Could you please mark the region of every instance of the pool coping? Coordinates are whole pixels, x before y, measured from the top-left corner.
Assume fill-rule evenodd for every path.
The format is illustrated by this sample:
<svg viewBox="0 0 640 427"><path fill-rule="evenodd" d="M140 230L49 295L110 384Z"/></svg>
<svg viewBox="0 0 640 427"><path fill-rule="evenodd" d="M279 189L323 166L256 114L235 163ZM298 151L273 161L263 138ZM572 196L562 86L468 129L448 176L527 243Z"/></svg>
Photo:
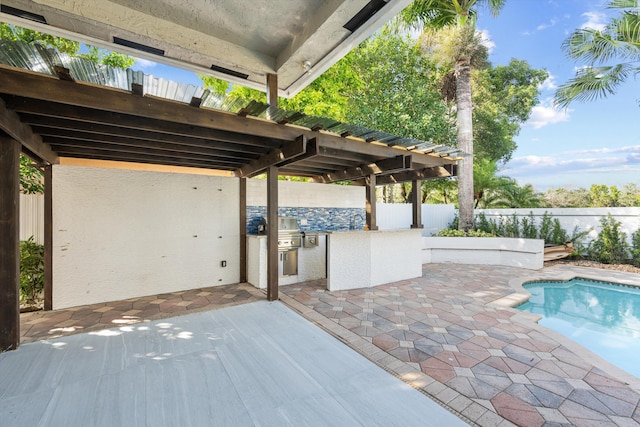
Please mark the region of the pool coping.
<svg viewBox="0 0 640 427"><path fill-rule="evenodd" d="M573 340L562 334L539 324L538 323L542 316L519 310L515 307L529 300L531 295L523 286L531 282L544 281L558 281L565 282L575 279L583 279L604 282L616 283L628 286L640 288L637 274L611 270L577 266L557 265L533 272L529 275L519 277L509 280L509 285L515 292L505 297L499 298L489 304L503 309L507 309L516 313L512 320L529 326L534 323L536 329L556 340L589 363L601 369L613 377L625 383L637 391L640 391L640 379L622 369Z"/></svg>

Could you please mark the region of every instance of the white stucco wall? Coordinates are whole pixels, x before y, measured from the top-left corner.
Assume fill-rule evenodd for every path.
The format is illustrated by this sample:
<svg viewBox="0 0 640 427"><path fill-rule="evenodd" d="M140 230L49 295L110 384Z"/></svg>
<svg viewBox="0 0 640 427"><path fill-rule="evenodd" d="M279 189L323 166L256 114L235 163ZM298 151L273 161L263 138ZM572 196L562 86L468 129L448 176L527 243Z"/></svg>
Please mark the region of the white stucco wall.
<svg viewBox="0 0 640 427"><path fill-rule="evenodd" d="M315 183L307 183L291 181L278 181L278 195L280 207L305 207L312 208L316 207L351 208L364 208L366 200L365 193L365 187L361 186L331 185ZM262 179L249 179L247 182L247 206L266 206L267 200L267 193L266 180Z"/></svg>
<svg viewBox="0 0 640 427"><path fill-rule="evenodd" d="M422 240L422 230L380 230L378 231L355 231L335 232L328 235L327 287L330 291L364 288L422 276L421 246Z"/></svg>
<svg viewBox="0 0 640 427"><path fill-rule="evenodd" d="M531 269L542 269L544 262L544 241L539 239L501 238L455 237L423 237L422 256L422 263L445 263L510 266Z"/></svg>
<svg viewBox="0 0 640 427"><path fill-rule="evenodd" d="M139 171L79 167L56 165L53 169L53 303L55 309L73 306L202 287L235 283L239 282L239 203L238 180L234 178ZM227 267L220 267L223 260L227 262Z"/></svg>

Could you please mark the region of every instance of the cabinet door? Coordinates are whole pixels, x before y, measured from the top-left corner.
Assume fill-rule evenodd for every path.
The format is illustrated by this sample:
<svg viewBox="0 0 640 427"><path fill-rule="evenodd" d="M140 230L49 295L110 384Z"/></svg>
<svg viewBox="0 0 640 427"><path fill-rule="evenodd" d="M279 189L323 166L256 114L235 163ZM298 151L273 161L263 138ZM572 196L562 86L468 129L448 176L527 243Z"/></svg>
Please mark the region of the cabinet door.
<svg viewBox="0 0 640 427"><path fill-rule="evenodd" d="M283 276L298 275L298 252L297 248L292 250L286 251L282 253L283 263Z"/></svg>

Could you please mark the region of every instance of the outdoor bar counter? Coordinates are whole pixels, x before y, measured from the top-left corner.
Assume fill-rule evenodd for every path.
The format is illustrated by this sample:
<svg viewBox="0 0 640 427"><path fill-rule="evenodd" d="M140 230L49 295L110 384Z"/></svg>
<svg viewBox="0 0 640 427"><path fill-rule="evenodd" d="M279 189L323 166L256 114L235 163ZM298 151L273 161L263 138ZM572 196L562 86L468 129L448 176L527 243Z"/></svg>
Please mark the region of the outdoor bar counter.
<svg viewBox="0 0 640 427"><path fill-rule="evenodd" d="M421 248L422 240L422 229L404 229L402 230L348 231L331 232L327 236L327 289L331 291L363 288L367 288L387 283L414 278L422 276Z"/></svg>
<svg viewBox="0 0 640 427"><path fill-rule="evenodd" d="M327 289L331 291L374 287L378 285L422 276L422 229L403 229L403 230L351 231L339 231L319 233L317 247L299 249L299 274L292 276L285 276L279 271L280 286L327 277ZM259 288L267 288L266 254L266 236L248 235L247 240L248 282Z"/></svg>

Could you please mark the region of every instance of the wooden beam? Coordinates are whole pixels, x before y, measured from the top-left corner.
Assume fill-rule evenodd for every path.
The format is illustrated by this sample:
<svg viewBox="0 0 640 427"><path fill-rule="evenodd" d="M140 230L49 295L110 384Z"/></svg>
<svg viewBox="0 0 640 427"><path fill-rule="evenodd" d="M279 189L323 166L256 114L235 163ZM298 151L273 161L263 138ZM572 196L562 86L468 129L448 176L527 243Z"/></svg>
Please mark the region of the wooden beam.
<svg viewBox="0 0 640 427"><path fill-rule="evenodd" d="M15 112L8 109L4 101L0 98L0 129L16 140L26 147L30 152L37 156L44 162L54 163L58 163L58 155L52 150L50 146L44 143L40 137L34 133L28 125L21 123L19 116Z"/></svg>
<svg viewBox="0 0 640 427"><path fill-rule="evenodd" d="M378 185L383 185L419 180L423 180L439 178L456 176L457 172L457 165L447 165L446 167L442 166L438 167L427 168L419 170L399 173L388 175L378 177Z"/></svg>
<svg viewBox="0 0 640 427"><path fill-rule="evenodd" d="M424 228L421 221L422 213L421 185L422 184L421 180L413 180L412 183L411 201L412 203L412 217L413 221L411 227L412 228L420 229Z"/></svg>
<svg viewBox="0 0 640 427"><path fill-rule="evenodd" d="M321 182L324 183L330 183L348 180L356 180L371 175L376 175L401 171L405 171L412 167L412 155L401 155L395 157L377 161L375 163L365 164L340 171L330 173L323 175Z"/></svg>
<svg viewBox="0 0 640 427"><path fill-rule="evenodd" d="M110 137L123 137L145 141L161 142L169 144L177 144L183 146L222 150L229 152L264 154L268 152L269 147L226 142L210 139L165 133L124 127L118 124L104 124L34 115L30 114L23 114L21 118L23 123L30 125L38 134L46 136L51 135L65 136L64 131L68 135L79 133L88 133L100 135L102 139Z"/></svg>
<svg viewBox="0 0 640 427"><path fill-rule="evenodd" d="M238 165L225 166L208 162L194 160L176 159L164 156L146 155L123 153L118 153L99 150L90 150L84 149L80 152L67 147L62 147L65 149L60 151L62 157L67 157L91 159L116 161L125 162L142 163L189 167L220 170L231 171L237 169Z"/></svg>
<svg viewBox="0 0 640 427"><path fill-rule="evenodd" d="M285 161L292 160L306 153L306 148L307 140L306 136L302 135L293 141L287 142L279 149L272 149L269 153L249 162L248 164L243 166L236 171L236 175L240 177L249 178L261 173L270 166L277 166Z"/></svg>
<svg viewBox="0 0 640 427"><path fill-rule="evenodd" d="M277 74L268 73L266 77L266 88L267 104L274 107L278 108L278 78Z"/></svg>
<svg viewBox="0 0 640 427"><path fill-rule="evenodd" d="M52 310L53 302L53 222L53 204L52 171L53 165L45 165L44 168L44 310Z"/></svg>
<svg viewBox="0 0 640 427"><path fill-rule="evenodd" d="M377 222L376 217L376 175L371 175L365 178L366 194L366 229L371 231L378 230Z"/></svg>
<svg viewBox="0 0 640 427"><path fill-rule="evenodd" d="M270 301L278 300L278 285L279 287L278 278L278 207L278 169L275 165L267 168L267 299Z"/></svg>
<svg viewBox="0 0 640 427"><path fill-rule="evenodd" d="M82 141L68 140L56 138L49 138L48 140L55 149L61 153L67 154L71 152L78 155L95 153L100 152L104 155L108 153L113 153L122 155L126 153L138 156L150 155L158 158L162 158L200 161L212 165L226 166L232 168L238 168L247 160L232 158L222 158L217 156L191 153L181 153L174 151L123 145L119 145L86 141Z"/></svg>
<svg viewBox="0 0 640 427"><path fill-rule="evenodd" d="M306 141L304 153L294 157L290 158L278 163L277 166L280 168L292 164L297 164L306 160L315 158L318 154L318 146L316 138L311 138Z"/></svg>
<svg viewBox="0 0 640 427"><path fill-rule="evenodd" d="M21 113L59 119L66 119L93 124L104 124L125 129L134 129L146 132L157 132L172 135L239 144L246 146L261 147L277 147L281 145L283 140L272 138L266 138L254 135L240 134L236 132L215 129L147 117L142 118L134 115L110 111L97 110L95 104L92 108L65 104L43 100L18 97L8 97L6 101L8 108ZM190 106L191 111L201 111L194 109Z"/></svg>
<svg viewBox="0 0 640 427"><path fill-rule="evenodd" d="M19 260L19 160L21 146L19 142L11 138L0 136L0 237L0 288L0 352L18 349L20 341L20 316L19 291L20 287Z"/></svg>
<svg viewBox="0 0 640 427"><path fill-rule="evenodd" d="M240 163L244 163L258 158L259 155L255 153L245 153L209 148L205 146L186 146L181 144L177 144L148 140L83 132L79 132L57 129L40 129L36 126L34 129L38 131L49 144L53 146L91 146L95 145L104 147L111 146L115 149L136 148L151 152L155 151L159 152L189 154L200 155L220 159L226 159Z"/></svg>
<svg viewBox="0 0 640 427"><path fill-rule="evenodd" d="M246 214L247 204L246 205L247 197L247 178L240 178L239 181L239 230L240 240L239 244L240 254L240 282L242 283L247 282L247 218Z"/></svg>
<svg viewBox="0 0 640 427"><path fill-rule="evenodd" d="M381 144L367 143L361 140L343 138L337 135L321 132L306 131L297 126L281 125L261 119L240 116L207 108L194 109L188 105L150 97L136 97L125 91L85 84L61 81L51 76L30 73L0 66L0 92L23 97L38 99L89 108L98 108L107 111L137 116L236 133L255 136L268 139L293 140L302 133L309 139L316 137L320 146L345 151L384 158L394 157L400 154L413 154L413 163L426 167L453 163L456 161L434 156L410 152L400 147L390 147Z"/></svg>

